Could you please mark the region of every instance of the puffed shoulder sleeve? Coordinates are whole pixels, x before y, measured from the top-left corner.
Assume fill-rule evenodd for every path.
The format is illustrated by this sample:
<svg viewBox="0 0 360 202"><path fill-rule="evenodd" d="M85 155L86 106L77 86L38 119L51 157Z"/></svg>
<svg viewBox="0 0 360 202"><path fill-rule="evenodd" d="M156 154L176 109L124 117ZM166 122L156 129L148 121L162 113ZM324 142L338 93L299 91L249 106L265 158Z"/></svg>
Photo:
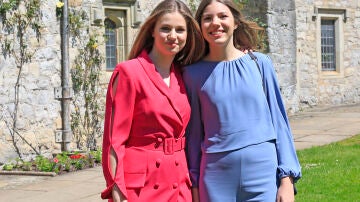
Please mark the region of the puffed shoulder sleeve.
<svg viewBox="0 0 360 202"><path fill-rule="evenodd" d="M263 74L264 84L264 88L268 103L270 111L273 124L277 137L276 142L276 146L278 158L278 176L280 179L284 177L289 176L293 177L295 183L301 176L301 169L296 152L294 144L293 137L284 105L283 102L276 74L271 60L269 56L262 56L260 61Z"/></svg>
<svg viewBox="0 0 360 202"><path fill-rule="evenodd" d="M102 152L102 162L103 172L107 188L100 194L103 199L111 199L113 186L116 184L124 196L127 197L126 188L124 180L123 158L125 147L125 143L129 136L132 122L135 99L135 88L129 74L120 63L115 69L111 77L108 87L106 98L105 118L103 139ZM111 147L114 151L117 159L116 172L114 177L112 173L110 163L110 157Z"/></svg>
<svg viewBox="0 0 360 202"><path fill-rule="evenodd" d="M201 115L201 111L199 99L196 88L195 80L191 78L192 76L189 71L185 70L183 77L185 83L190 104L191 108L191 115L189 123L186 130L186 153L187 157L190 176L192 183L192 187L198 187L200 163L201 159L201 147L203 139L204 133Z"/></svg>

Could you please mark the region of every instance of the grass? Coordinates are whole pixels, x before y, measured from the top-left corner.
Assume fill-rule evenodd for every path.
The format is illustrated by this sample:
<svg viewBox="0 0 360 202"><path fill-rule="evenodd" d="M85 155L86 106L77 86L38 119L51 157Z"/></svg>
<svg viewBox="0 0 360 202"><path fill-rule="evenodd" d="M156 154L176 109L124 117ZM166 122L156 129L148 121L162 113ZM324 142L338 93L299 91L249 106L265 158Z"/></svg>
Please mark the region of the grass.
<svg viewBox="0 0 360 202"><path fill-rule="evenodd" d="M351 138L324 146L310 148L298 151L298 155L302 168L302 177L297 184L298 193L296 196L296 202L360 202L360 134Z"/></svg>

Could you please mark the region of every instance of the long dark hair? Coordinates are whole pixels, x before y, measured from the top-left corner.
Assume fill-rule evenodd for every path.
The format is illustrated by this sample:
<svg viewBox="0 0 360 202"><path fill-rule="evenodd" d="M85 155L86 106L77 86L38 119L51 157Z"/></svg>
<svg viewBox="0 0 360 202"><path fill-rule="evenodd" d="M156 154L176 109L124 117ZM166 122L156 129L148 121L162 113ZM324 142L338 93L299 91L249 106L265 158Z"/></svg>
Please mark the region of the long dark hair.
<svg viewBox="0 0 360 202"><path fill-rule="evenodd" d="M257 50L260 46L259 35L261 39L261 37L264 33L264 29L255 22L247 20L242 14L239 9L237 5L231 0L202 0L199 6L195 15L195 18L199 25L201 25L201 19L204 11L206 7L214 1L221 3L227 6L230 10L233 16L234 16L235 24L239 26L234 31L233 36L233 40L234 46L238 49L242 50L246 49ZM206 42L206 49L204 54L207 54L209 51L208 43Z"/></svg>

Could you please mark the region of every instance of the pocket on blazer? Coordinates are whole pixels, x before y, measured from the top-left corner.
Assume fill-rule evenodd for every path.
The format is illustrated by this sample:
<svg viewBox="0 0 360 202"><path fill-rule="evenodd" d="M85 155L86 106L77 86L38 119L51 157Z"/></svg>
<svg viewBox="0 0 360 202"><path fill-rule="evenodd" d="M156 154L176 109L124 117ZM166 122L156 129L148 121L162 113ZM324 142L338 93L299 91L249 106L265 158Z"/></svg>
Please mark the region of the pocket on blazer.
<svg viewBox="0 0 360 202"><path fill-rule="evenodd" d="M147 153L142 150L141 150L134 148L126 148L123 166L124 164L124 176L125 184L127 188L139 188L144 187L146 179L147 163L148 159L147 158Z"/></svg>

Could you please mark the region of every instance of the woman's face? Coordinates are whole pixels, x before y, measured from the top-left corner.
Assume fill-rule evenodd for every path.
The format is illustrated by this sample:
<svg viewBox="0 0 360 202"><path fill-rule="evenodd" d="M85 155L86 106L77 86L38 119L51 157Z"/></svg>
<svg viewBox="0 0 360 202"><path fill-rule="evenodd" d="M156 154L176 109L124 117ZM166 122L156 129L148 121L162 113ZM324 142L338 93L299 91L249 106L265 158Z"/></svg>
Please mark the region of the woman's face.
<svg viewBox="0 0 360 202"><path fill-rule="evenodd" d="M233 33L237 26L235 22L234 18L229 8L225 5L216 1L212 1L204 10L201 19L201 28L203 36L210 46L223 45L227 45L230 41L232 45L233 37Z"/></svg>
<svg viewBox="0 0 360 202"><path fill-rule="evenodd" d="M154 44L153 49L156 49L160 54L169 55L173 56L180 52L184 47L186 43L187 35L187 26L185 18L181 14L177 12L167 13L160 17L156 23L152 36L154 39Z"/></svg>

